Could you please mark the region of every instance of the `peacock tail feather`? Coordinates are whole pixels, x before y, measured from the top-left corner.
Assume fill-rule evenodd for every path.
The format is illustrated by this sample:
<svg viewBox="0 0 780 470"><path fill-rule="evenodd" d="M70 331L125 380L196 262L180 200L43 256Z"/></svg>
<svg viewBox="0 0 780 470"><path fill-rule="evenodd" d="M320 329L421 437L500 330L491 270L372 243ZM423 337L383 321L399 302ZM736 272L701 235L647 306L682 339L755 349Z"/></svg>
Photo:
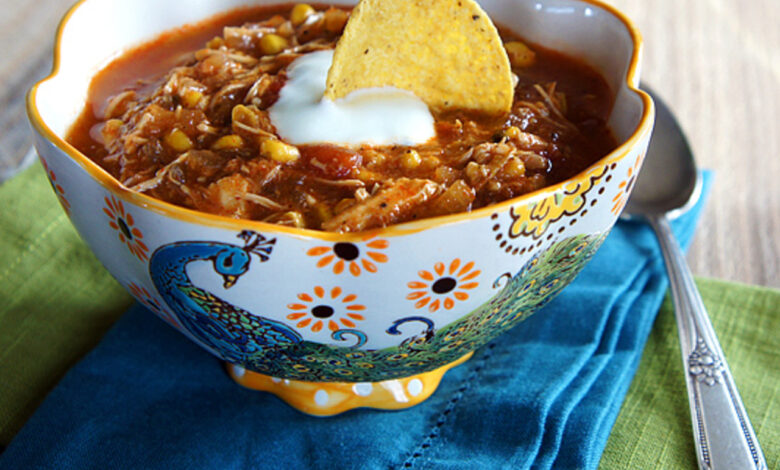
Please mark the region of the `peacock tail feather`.
<svg viewBox="0 0 780 470"><path fill-rule="evenodd" d="M579 235L555 244L529 261L499 294L469 315L434 332L430 323L419 335L413 336L398 346L379 350L360 350L336 347L305 341L292 345L271 355L259 354L252 357L248 365L250 369L270 376L301 380L362 382L388 380L413 375L443 366L482 346L502 332L513 327L533 313L556 295L574 278L603 242L606 234L598 236Z"/></svg>

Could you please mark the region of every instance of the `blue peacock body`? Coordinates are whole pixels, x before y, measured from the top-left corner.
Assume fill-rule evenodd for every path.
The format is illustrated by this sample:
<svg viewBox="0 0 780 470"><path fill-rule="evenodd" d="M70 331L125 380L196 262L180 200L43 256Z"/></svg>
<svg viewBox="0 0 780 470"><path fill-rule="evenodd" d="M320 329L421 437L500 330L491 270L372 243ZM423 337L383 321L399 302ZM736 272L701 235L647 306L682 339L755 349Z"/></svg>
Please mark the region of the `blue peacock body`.
<svg viewBox="0 0 780 470"><path fill-rule="evenodd" d="M162 297L192 338L224 360L270 376L297 380L362 382L387 380L416 374L443 366L480 347L504 331L514 326L547 302L574 278L603 241L605 236L575 236L554 244L528 262L516 275L506 274L507 282L497 295L470 314L437 330L431 320L419 316L400 318L387 327L386 334L400 335L399 325L414 323L424 327L420 334L409 337L398 346L377 350L358 349L367 341L365 333L350 328L332 333L333 339L347 342L351 338L357 341L349 347L328 345L306 341L293 329L281 322L250 313L227 302L204 289L193 285L186 272L187 263L203 260L212 261L215 271L223 277L225 287L230 287L248 271L253 255L264 261L269 258L275 241L254 232L245 231L238 236L246 241L243 247L227 243L207 242L179 242L159 247L151 257L149 268L152 280Z"/></svg>
<svg viewBox="0 0 780 470"><path fill-rule="evenodd" d="M215 271L225 279L225 286L230 287L242 275L248 271L253 250L262 255L261 260L265 260L271 249L272 242L256 239L250 248L212 242L190 242L170 244L159 248L153 255L150 262L150 275L159 293L191 336L203 346L226 361L237 364L248 364L250 358L269 350L287 346L303 341L299 334L281 322L251 314L231 304L203 289L193 285L185 270L188 263L201 260L212 260Z"/></svg>

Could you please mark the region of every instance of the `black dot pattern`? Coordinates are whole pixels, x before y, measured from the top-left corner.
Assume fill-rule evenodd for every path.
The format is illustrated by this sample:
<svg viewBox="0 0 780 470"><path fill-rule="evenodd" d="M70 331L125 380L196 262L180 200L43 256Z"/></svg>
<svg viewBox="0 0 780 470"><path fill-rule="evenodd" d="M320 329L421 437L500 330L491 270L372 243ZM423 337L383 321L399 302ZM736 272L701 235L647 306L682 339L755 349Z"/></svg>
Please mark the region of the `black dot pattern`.
<svg viewBox="0 0 780 470"><path fill-rule="evenodd" d="M451 292L457 286L457 282L454 278L450 277L439 278L432 286L432 291L437 294L445 294Z"/></svg>
<svg viewBox="0 0 780 470"><path fill-rule="evenodd" d="M335 254L340 258L346 261L352 261L358 258L360 254L359 248L355 245L351 243L340 242L335 244L333 249Z"/></svg>
<svg viewBox="0 0 780 470"><path fill-rule="evenodd" d="M334 313L334 309L332 307L324 305L320 305L312 308L311 312L314 317L323 319L331 317Z"/></svg>
<svg viewBox="0 0 780 470"><path fill-rule="evenodd" d="M133 236L128 226L124 220L122 220L124 219L120 217L116 219L121 232L128 240L133 240Z"/></svg>

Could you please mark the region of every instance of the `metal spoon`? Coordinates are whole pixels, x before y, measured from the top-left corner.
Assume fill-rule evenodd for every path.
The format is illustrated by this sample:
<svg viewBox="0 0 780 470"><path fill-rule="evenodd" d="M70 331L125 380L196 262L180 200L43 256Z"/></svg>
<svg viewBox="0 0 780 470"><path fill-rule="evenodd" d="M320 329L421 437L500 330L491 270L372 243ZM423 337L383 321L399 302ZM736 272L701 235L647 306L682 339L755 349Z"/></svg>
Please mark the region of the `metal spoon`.
<svg viewBox="0 0 780 470"><path fill-rule="evenodd" d="M691 151L680 127L669 109L657 96L650 93L656 104L656 125L644 164L626 208L627 215L644 219L653 227L659 241L669 276L684 366L699 468L716 470L765 469L766 463L720 346L687 264L670 228L669 220L683 213L695 204L701 194L701 179Z"/></svg>

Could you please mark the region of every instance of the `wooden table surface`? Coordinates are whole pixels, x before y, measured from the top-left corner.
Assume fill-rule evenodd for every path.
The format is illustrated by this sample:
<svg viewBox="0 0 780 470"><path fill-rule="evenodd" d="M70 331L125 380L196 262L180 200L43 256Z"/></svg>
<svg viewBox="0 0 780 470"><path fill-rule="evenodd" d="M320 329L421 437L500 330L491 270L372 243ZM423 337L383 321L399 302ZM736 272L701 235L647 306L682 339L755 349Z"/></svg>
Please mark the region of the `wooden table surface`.
<svg viewBox="0 0 780 470"><path fill-rule="evenodd" d="M780 287L780 113L780 0L753 0L747 3L728 0L705 0L693 2L674 0L608 0L636 22L645 39L643 78L670 104L688 135L699 164L716 172L715 185L689 257L693 274L741 282ZM24 95L33 82L46 75L50 67L52 44L56 25L73 0L0 0L0 44L4 45L0 60L0 180L12 174L27 154L31 141L24 108Z"/></svg>

